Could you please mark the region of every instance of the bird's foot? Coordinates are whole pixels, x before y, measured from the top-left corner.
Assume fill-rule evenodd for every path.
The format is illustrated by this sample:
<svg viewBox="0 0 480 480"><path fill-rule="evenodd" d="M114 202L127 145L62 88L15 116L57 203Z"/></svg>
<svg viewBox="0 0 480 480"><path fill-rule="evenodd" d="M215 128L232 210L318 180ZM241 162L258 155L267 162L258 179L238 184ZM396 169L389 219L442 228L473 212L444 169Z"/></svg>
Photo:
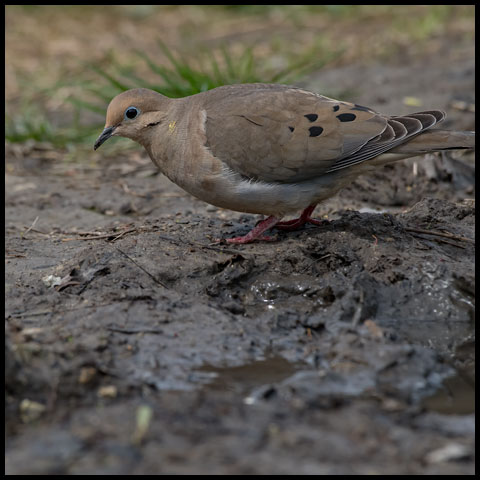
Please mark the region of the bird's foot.
<svg viewBox="0 0 480 480"><path fill-rule="evenodd" d="M277 228L281 230L289 231L293 231L298 229L302 227L306 222L306 221L301 218L297 218L295 219L277 223L274 228Z"/></svg>
<svg viewBox="0 0 480 480"><path fill-rule="evenodd" d="M314 225L320 225L324 224L324 221L315 219L310 216L314 209L316 205L311 205L305 209L302 213L300 217L295 219L281 222L278 222L274 227L282 230L291 231L296 230L300 228L307 223L310 223Z"/></svg>
<svg viewBox="0 0 480 480"><path fill-rule="evenodd" d="M287 231L292 231L296 230L300 228L307 223L310 223L314 225L322 225L325 223L323 220L319 220L309 217L305 219L299 218L283 222L279 222L275 227L276 228Z"/></svg>
<svg viewBox="0 0 480 480"><path fill-rule="evenodd" d="M262 234L269 229L273 227L278 223L280 219L274 216L271 216L257 224L248 234L244 236L231 238L226 240L227 243L244 244L252 242L256 240L265 241L274 241L277 239L275 237L263 236Z"/></svg>

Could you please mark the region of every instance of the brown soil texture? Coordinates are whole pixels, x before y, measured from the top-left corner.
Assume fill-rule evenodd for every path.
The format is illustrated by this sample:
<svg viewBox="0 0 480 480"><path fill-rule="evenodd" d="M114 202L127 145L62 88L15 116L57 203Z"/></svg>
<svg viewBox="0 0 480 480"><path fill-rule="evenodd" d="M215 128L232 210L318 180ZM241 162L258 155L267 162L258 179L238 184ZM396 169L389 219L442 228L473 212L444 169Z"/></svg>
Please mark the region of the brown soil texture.
<svg viewBox="0 0 480 480"><path fill-rule="evenodd" d="M474 473L474 154L457 152L400 162L361 178L316 210L326 223L294 232L277 232L277 241L233 247L214 243L212 239L244 234L259 220L255 216L219 210L191 197L159 174L141 149L125 157L103 160L101 150L80 165L61 162L62 153L36 144L6 145L6 473L13 474L468 474ZM304 84L312 89L357 86L358 98L344 98L389 113L404 114L407 108L400 102L406 94L426 100L420 109L445 108L449 114L447 128L473 129L474 113L453 108L452 100L473 101L474 59L468 52L452 58L423 59L406 67L380 65L341 67L320 73Z"/></svg>

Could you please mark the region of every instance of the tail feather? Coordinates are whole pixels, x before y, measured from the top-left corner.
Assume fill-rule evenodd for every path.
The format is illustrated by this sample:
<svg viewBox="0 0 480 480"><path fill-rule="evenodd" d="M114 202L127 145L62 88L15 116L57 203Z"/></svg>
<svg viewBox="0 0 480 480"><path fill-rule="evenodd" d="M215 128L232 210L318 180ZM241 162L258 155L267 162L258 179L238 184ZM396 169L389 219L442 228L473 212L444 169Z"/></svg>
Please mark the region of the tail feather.
<svg viewBox="0 0 480 480"><path fill-rule="evenodd" d="M453 131L438 129L432 129L424 132L405 143L393 149L391 149L389 153L407 154L411 155L416 154L421 154L429 152L453 149L475 149L475 132L471 131Z"/></svg>

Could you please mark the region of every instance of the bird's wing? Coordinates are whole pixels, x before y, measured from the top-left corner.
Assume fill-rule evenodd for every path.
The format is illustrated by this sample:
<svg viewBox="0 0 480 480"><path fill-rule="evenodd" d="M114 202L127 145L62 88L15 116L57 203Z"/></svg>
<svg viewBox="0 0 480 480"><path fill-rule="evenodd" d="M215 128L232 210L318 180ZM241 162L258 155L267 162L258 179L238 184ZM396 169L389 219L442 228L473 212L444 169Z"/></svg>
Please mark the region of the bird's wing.
<svg viewBox="0 0 480 480"><path fill-rule="evenodd" d="M203 107L206 112L206 145L216 157L234 171L248 178L270 182L298 182L369 160L401 144L413 136L434 125L445 117L442 111L425 112L398 117L386 117L368 108L351 103L338 101L297 88L278 85L251 84L226 87L213 90L205 98Z"/></svg>

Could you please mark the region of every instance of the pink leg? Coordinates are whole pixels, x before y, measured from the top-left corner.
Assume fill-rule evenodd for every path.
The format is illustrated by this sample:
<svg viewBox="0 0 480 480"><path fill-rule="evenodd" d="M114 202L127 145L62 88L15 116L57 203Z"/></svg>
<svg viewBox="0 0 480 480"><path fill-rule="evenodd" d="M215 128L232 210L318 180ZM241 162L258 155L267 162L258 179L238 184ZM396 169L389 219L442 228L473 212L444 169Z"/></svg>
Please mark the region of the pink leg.
<svg viewBox="0 0 480 480"><path fill-rule="evenodd" d="M275 228L286 230L296 230L302 226L306 223L310 223L316 225L322 225L322 221L311 218L310 216L313 212L317 204L309 206L304 210L299 218L287 221L276 223Z"/></svg>
<svg viewBox="0 0 480 480"><path fill-rule="evenodd" d="M258 224L246 235L242 237L238 237L227 239L226 240L227 243L243 244L251 242L255 240L272 241L275 239L267 236L262 236L263 233L277 224L281 219L277 217L271 216L266 219L262 221Z"/></svg>

